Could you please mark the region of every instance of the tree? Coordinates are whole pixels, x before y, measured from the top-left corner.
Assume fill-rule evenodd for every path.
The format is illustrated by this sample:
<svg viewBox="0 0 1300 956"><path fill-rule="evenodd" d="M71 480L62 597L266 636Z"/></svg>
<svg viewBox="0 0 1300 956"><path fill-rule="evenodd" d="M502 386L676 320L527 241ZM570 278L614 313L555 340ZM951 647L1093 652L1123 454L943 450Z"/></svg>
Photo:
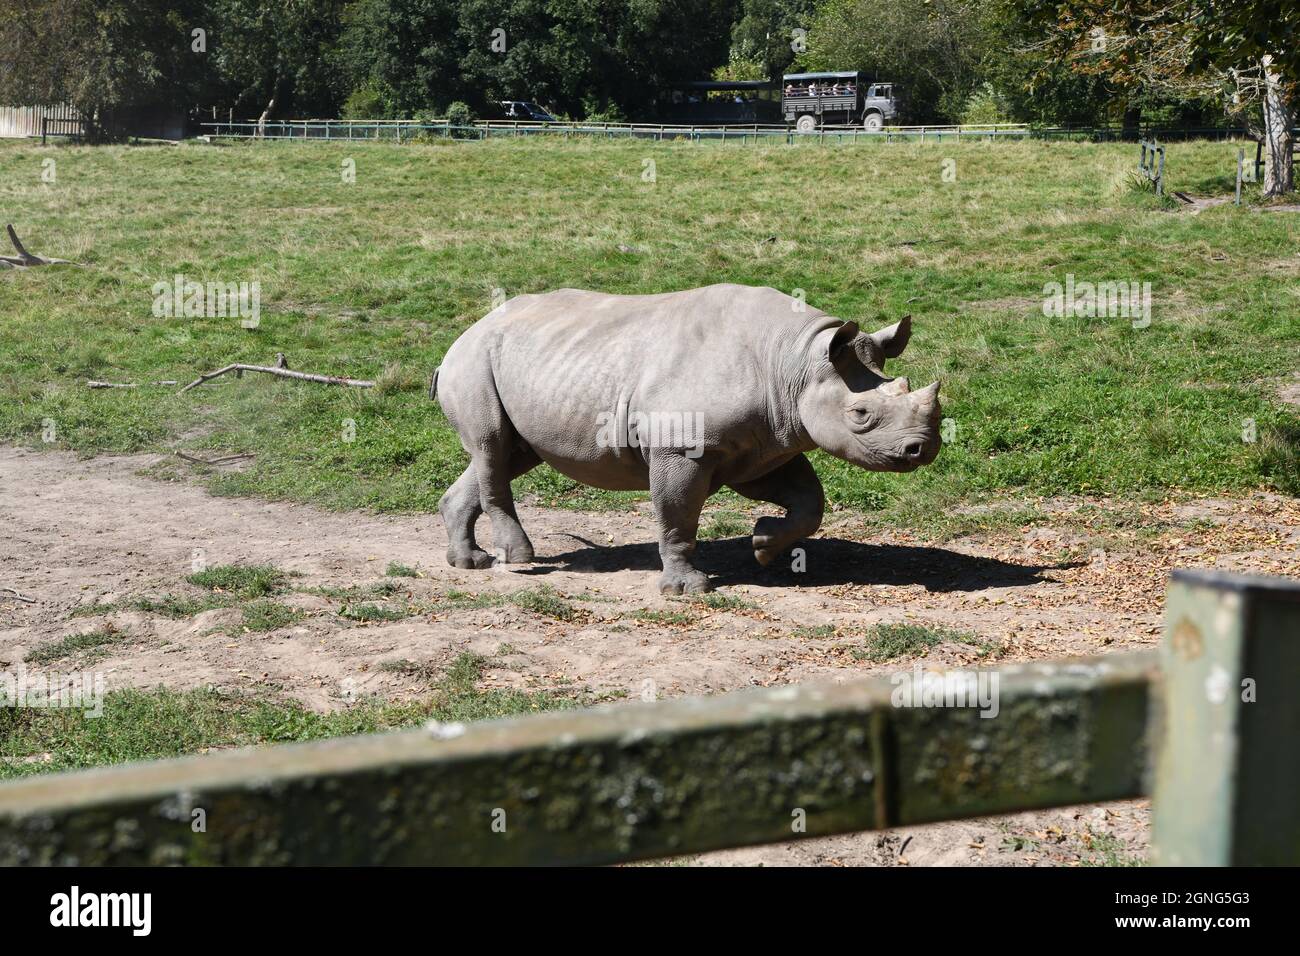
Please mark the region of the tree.
<svg viewBox="0 0 1300 956"><path fill-rule="evenodd" d="M274 106L319 115L335 115L348 90L337 64L344 0L209 0L214 65L233 105L257 105L266 119Z"/></svg>
<svg viewBox="0 0 1300 956"><path fill-rule="evenodd" d="M501 99L534 100L563 113L587 113L611 110L645 111L652 108L661 90L671 81L708 76L713 65L725 60L736 0L481 0L355 0L346 8L339 56L353 89L367 85L397 113L444 109L455 99L481 109Z"/></svg>
<svg viewBox="0 0 1300 956"><path fill-rule="evenodd" d="M88 140L99 141L120 135L126 112L135 107L189 105L208 75L204 59L192 49L191 29L203 27L202 3L195 0L0 0L0 101L23 105L71 104L83 119Z"/></svg>
<svg viewBox="0 0 1300 956"><path fill-rule="evenodd" d="M907 96L908 110L913 118L924 120L941 117L959 122L968 100L981 78L979 68L992 38L981 0L826 0L819 6L807 39L808 51L799 57L799 65L811 70L863 70L878 79L897 82Z"/></svg>
<svg viewBox="0 0 1300 956"><path fill-rule="evenodd" d="M813 24L815 13L815 0L742 0L739 18L731 29L731 50L728 64L731 68L721 79L779 79L794 60L802 39Z"/></svg>
<svg viewBox="0 0 1300 956"><path fill-rule="evenodd" d="M1254 113L1249 122L1265 144L1264 195L1271 197L1294 191L1292 131L1300 104L1300 48L1300 6L1292 0L1018 0L1023 14L1045 31L1042 48L1080 73L1102 76L1123 89L1163 91L1186 97L1217 97L1231 112Z"/></svg>

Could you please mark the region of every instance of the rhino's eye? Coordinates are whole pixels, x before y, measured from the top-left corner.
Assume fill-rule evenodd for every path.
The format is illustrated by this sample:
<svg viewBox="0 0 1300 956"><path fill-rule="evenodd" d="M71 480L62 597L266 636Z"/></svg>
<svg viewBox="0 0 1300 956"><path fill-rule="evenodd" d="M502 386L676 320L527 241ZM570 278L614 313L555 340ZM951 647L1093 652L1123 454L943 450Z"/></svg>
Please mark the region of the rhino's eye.
<svg viewBox="0 0 1300 956"><path fill-rule="evenodd" d="M855 426L866 428L870 427L875 424L876 417L875 413L868 409L863 407L852 407L850 410L850 417Z"/></svg>

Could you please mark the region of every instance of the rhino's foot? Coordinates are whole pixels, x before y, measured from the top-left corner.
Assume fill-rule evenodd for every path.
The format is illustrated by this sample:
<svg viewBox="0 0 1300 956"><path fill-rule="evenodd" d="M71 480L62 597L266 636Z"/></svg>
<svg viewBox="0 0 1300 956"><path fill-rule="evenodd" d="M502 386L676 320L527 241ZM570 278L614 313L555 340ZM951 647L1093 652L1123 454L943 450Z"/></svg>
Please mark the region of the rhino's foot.
<svg viewBox="0 0 1300 956"><path fill-rule="evenodd" d="M665 570L659 580L659 589L661 593L671 595L678 595L686 593L700 593L712 591L713 586L707 574L692 568L688 567L683 569Z"/></svg>
<svg viewBox="0 0 1300 956"><path fill-rule="evenodd" d="M534 549L530 542L526 540L521 543L510 544L503 547L494 548L492 557L496 563L509 564L525 564L534 562Z"/></svg>
<svg viewBox="0 0 1300 956"><path fill-rule="evenodd" d="M452 567L462 569L483 569L491 567L494 560L492 556L480 549L459 550L449 549L446 556L448 564Z"/></svg>
<svg viewBox="0 0 1300 956"><path fill-rule="evenodd" d="M758 519L755 525L752 544L755 557L760 565L767 566L777 559L791 543L783 533L785 522L781 518L765 516Z"/></svg>

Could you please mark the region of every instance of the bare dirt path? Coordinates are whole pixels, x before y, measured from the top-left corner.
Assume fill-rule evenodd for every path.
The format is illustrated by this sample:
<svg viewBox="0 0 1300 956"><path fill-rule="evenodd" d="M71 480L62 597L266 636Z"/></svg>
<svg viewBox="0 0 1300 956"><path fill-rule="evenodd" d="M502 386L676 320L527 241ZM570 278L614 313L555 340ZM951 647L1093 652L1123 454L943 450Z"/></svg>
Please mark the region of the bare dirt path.
<svg viewBox="0 0 1300 956"><path fill-rule="evenodd" d="M1107 652L1153 644L1158 638L1165 575L1172 566L1211 566L1240 571L1300 576L1300 504L1270 495L1136 507L1102 500L1036 502L1047 521L933 546L901 534L869 535L852 516L837 512L807 548L807 571L758 569L743 538L702 543L702 561L733 605L713 608L659 597L651 518L644 507L622 512L576 512L524 506L519 511L540 556L533 566L475 572L446 567L444 534L436 517L333 513L295 504L213 497L196 484L141 477L157 456L77 458L72 454L0 448L0 587L15 588L33 604L0 591L0 669L17 663L40 646L108 625L129 636L96 662L111 686L192 688L209 685L288 696L317 709L343 708L357 694L399 699L428 693L410 673L438 669L466 650L487 657L486 685L528 688L582 687L610 696L709 694L748 686L849 678L911 666L913 657L881 662L864 652L865 634L873 623L905 621L955 628L973 635L928 649L927 663L947 666ZM696 863L1012 864L1127 859L1144 849L1146 816L1143 804L1120 804L711 854ZM180 620L124 607L133 599L180 594L196 562L270 564L293 574L293 593L281 598L304 617L270 633L239 632L237 610L223 607ZM377 602L426 609L401 620L359 623L339 614L354 598L336 593L389 581L401 588ZM574 613L569 620L459 595L463 606L445 607L449 591L489 597L547 585ZM390 561L419 568L420 578L384 578Z"/></svg>

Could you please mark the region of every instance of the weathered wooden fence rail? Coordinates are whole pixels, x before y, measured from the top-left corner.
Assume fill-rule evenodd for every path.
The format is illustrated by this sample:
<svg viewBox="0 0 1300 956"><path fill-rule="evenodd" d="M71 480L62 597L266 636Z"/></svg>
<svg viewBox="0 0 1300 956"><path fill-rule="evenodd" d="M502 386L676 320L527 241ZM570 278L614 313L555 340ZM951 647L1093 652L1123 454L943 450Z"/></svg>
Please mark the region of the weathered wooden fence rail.
<svg viewBox="0 0 1300 956"><path fill-rule="evenodd" d="M0 864L232 863L245 864L442 863L446 864L607 863L973 816L1136 797L1149 792L1151 754L1156 753L1156 860L1174 863L1300 862L1300 705L1293 686L1300 675L1300 588L1288 582L1178 573L1171 584L1163 651L1004 667L949 676L930 690L952 694L941 707L903 696L916 669L883 679L783 688L351 738L37 777L0 786ZM1242 702L1239 687L1247 678L1258 681L1258 703Z"/></svg>

